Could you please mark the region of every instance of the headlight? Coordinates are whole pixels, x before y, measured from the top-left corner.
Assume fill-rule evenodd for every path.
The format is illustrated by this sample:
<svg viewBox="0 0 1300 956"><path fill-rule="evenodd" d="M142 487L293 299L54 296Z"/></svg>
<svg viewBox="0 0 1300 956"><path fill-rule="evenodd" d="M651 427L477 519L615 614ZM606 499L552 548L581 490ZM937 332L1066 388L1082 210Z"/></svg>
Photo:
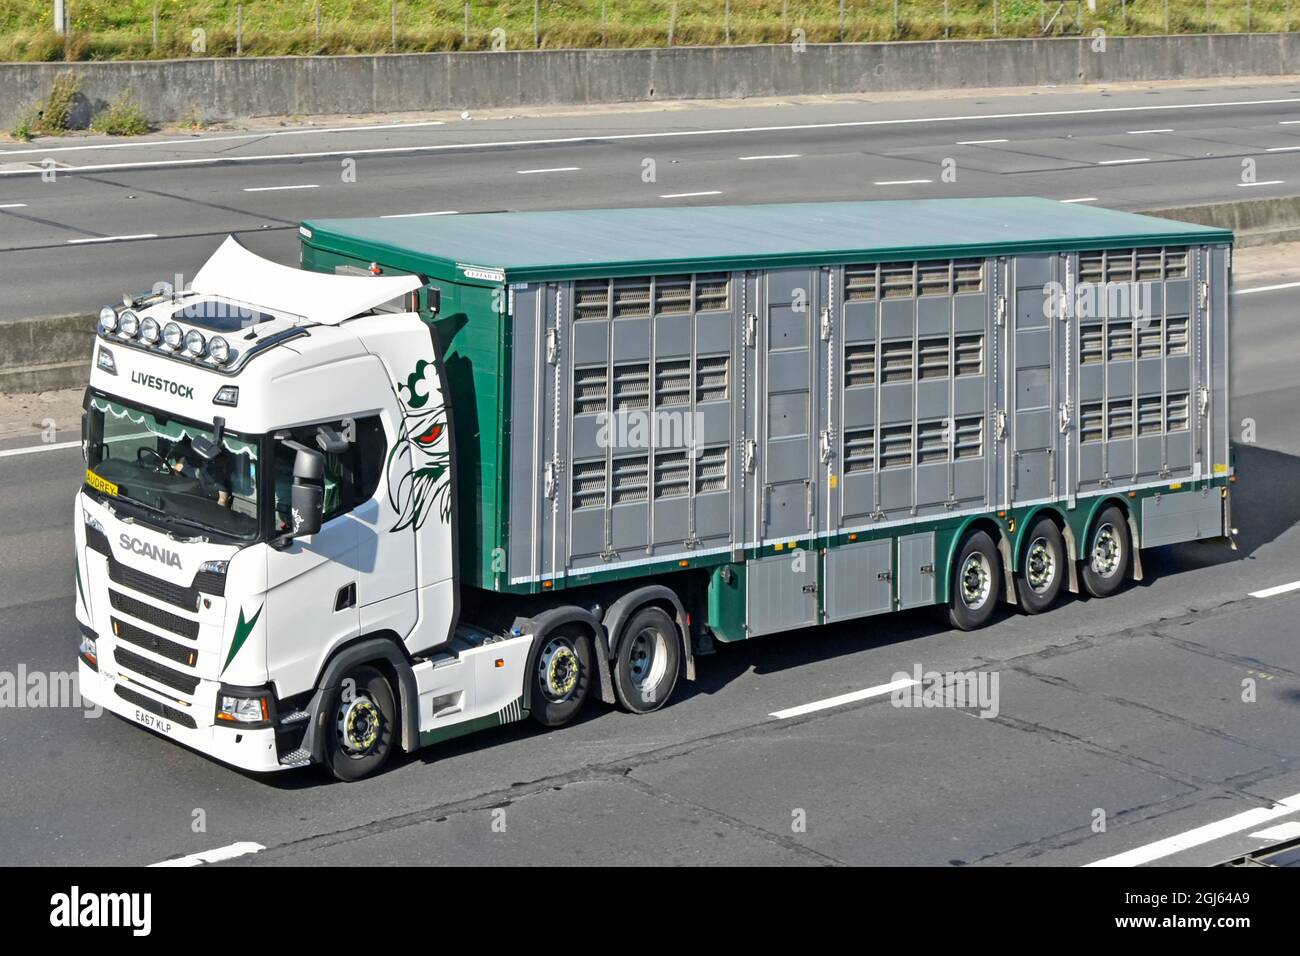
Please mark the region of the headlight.
<svg viewBox="0 0 1300 956"><path fill-rule="evenodd" d="M80 635L78 654L88 665L97 670L97 640L93 634L89 634L83 629Z"/></svg>
<svg viewBox="0 0 1300 956"><path fill-rule="evenodd" d="M215 717L218 722L249 724L265 723L269 721L269 709L266 695L245 696L222 692L217 696L217 708Z"/></svg>
<svg viewBox="0 0 1300 956"><path fill-rule="evenodd" d="M106 306L100 310L99 316L100 328L105 332L112 332L117 328L118 320L118 314L114 308Z"/></svg>
<svg viewBox="0 0 1300 956"><path fill-rule="evenodd" d="M184 337L184 334L180 326L174 322L169 322L162 328L162 336L164 344L171 349L175 350L180 348Z"/></svg>
<svg viewBox="0 0 1300 956"><path fill-rule="evenodd" d="M105 530L101 521L87 511L83 509L83 515L86 527L104 534Z"/></svg>
<svg viewBox="0 0 1300 956"><path fill-rule="evenodd" d="M210 560L202 563L197 572L210 574L223 575L227 573L228 565L228 560Z"/></svg>
<svg viewBox="0 0 1300 956"><path fill-rule="evenodd" d="M225 364L228 360L230 356L230 351L228 343L222 336L214 336L208 344L207 349L208 356L218 364Z"/></svg>
<svg viewBox="0 0 1300 956"><path fill-rule="evenodd" d="M142 342L149 345L154 345L160 340L161 332L160 326L157 320L151 317L147 317L140 321L139 337Z"/></svg>
<svg viewBox="0 0 1300 956"><path fill-rule="evenodd" d="M184 339L185 351L191 355L196 357L204 355L206 341L202 333L197 330L192 330L185 335Z"/></svg>
<svg viewBox="0 0 1300 956"><path fill-rule="evenodd" d="M140 321L138 315L134 312L130 310L126 310L119 315L118 328L119 334L125 337L134 337L139 330Z"/></svg>

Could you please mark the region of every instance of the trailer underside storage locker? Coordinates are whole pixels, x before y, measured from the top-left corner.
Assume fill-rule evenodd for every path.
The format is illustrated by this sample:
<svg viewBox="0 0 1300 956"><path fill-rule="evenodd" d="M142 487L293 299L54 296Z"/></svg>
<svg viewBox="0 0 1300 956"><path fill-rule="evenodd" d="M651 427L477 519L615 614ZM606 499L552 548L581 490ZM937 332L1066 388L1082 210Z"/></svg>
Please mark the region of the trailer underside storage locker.
<svg viewBox="0 0 1300 956"><path fill-rule="evenodd" d="M467 584L490 590L532 593L690 569L708 574L708 623L720 638L733 639L948 600L948 565L963 531L982 520L997 532L1009 569L1019 562L1018 526L1049 504L1061 515L1072 554L1107 497L1124 497L1142 547L1222 534L1228 459L1227 315L1230 232L1042 199L1011 198L522 213L385 220L334 220L304 224L304 267L330 271L369 266L422 274L450 382L460 516L460 568Z"/></svg>

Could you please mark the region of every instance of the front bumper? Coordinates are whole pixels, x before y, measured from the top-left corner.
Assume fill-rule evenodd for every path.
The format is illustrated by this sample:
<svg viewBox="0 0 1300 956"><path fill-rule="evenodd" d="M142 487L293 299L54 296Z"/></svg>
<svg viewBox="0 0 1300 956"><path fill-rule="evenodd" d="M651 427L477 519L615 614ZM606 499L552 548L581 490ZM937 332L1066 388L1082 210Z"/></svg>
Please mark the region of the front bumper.
<svg viewBox="0 0 1300 956"><path fill-rule="evenodd" d="M218 683L202 680L194 696L194 706L183 711L171 707L133 682L93 670L84 660L79 660L80 693L84 698L128 720L219 761L248 771L269 772L291 768L279 760L274 726L250 730L214 724L213 719ZM185 719L193 721L196 727L184 726Z"/></svg>

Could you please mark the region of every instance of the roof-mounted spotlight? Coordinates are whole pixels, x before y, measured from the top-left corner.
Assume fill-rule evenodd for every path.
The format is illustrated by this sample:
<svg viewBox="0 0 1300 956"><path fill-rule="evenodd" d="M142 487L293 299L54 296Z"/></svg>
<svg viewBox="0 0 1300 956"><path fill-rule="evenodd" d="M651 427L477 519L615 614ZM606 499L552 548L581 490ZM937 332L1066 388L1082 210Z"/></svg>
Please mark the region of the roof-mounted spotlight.
<svg viewBox="0 0 1300 956"><path fill-rule="evenodd" d="M167 322L162 329L162 339L165 346L173 350L179 350L183 344L184 334L182 329L176 322Z"/></svg>
<svg viewBox="0 0 1300 956"><path fill-rule="evenodd" d="M127 309L120 314L118 321L118 334L125 338L132 338L136 336L139 330L140 324L139 316L134 311Z"/></svg>

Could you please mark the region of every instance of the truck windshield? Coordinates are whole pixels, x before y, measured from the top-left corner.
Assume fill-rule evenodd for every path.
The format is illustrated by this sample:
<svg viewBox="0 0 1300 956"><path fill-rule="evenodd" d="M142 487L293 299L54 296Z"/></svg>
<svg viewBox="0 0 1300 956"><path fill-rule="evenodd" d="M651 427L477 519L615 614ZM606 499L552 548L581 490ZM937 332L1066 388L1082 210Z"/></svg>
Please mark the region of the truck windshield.
<svg viewBox="0 0 1300 956"><path fill-rule="evenodd" d="M159 411L122 403L92 394L88 408L87 487L134 504L157 514L162 522L178 521L195 529L240 539L253 539L258 533L257 488L258 443L255 439L225 430L218 446L212 426L166 415Z"/></svg>

